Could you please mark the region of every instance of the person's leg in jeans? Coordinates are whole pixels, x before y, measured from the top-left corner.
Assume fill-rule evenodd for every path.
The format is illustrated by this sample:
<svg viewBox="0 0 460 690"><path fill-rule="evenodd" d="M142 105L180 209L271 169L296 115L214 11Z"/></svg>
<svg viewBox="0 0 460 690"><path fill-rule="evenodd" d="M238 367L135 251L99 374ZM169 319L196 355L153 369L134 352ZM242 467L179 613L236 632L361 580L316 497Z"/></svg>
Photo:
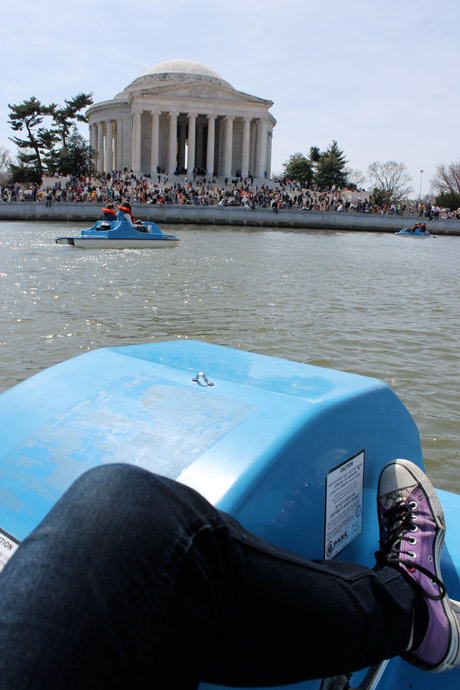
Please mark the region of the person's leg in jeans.
<svg viewBox="0 0 460 690"><path fill-rule="evenodd" d="M187 487L132 466L114 465L91 470L78 480L19 549L0 575L0 686L3 690L95 688L166 688L181 690L196 688L200 680L235 686L271 686L350 671L407 651L414 620L424 621L416 630L414 646L418 648L425 635L427 613L423 598L390 562L373 570L353 564L308 561L276 548L247 532L233 519L212 507L203 497Z"/></svg>

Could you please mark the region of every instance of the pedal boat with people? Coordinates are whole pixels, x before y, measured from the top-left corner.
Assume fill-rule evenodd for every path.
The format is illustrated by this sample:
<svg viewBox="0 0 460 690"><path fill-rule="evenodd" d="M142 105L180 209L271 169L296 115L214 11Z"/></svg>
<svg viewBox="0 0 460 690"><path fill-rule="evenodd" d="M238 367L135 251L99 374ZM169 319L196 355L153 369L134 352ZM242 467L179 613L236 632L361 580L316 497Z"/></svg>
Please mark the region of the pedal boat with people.
<svg viewBox="0 0 460 690"><path fill-rule="evenodd" d="M385 464L397 458L408 458L423 468L419 430L405 405L385 383L373 378L191 340L180 340L99 348L52 366L34 375L0 395L0 568L77 477L93 466L110 463L130 463L193 487L214 505L232 515L248 529L272 543L306 558L343 560L373 567L379 538L376 504L377 480ZM397 657L351 675L298 683L295 690L405 690L458 690L459 670L440 674L426 673ZM438 491L448 527L441 562L443 578L450 597L460 601L460 496L447 491ZM199 690L216 690L218 686L201 682Z"/></svg>
<svg viewBox="0 0 460 690"><path fill-rule="evenodd" d="M430 237L435 237L428 230L425 223L419 223L409 228L403 228L399 231L394 234L399 236L419 238Z"/></svg>
<svg viewBox="0 0 460 690"><path fill-rule="evenodd" d="M141 222L131 223L124 218L112 221L102 220L97 221L91 228L82 230L80 237L59 237L54 241L58 244L84 248L114 248L123 249L128 248L132 249L147 248L152 249L177 246L180 240L177 236L163 233L159 226L152 222L145 223Z"/></svg>

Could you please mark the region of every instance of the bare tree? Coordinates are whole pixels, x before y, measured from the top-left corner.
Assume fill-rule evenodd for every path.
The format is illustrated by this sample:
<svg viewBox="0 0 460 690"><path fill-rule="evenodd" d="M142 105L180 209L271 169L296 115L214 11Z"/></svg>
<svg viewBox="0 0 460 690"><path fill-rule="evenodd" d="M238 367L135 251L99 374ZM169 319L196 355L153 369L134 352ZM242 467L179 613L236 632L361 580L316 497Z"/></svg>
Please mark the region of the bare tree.
<svg viewBox="0 0 460 690"><path fill-rule="evenodd" d="M346 167L344 171L347 177L347 185L350 186L363 187L365 182L365 175L359 170Z"/></svg>
<svg viewBox="0 0 460 690"><path fill-rule="evenodd" d="M447 167L443 164L438 166L434 177L431 181L433 188L440 194L460 194L460 161L456 163L452 163Z"/></svg>
<svg viewBox="0 0 460 690"><path fill-rule="evenodd" d="M10 169L9 169L11 161L11 155L9 150L4 147L0 146L0 183L2 184L6 183L10 176Z"/></svg>
<svg viewBox="0 0 460 690"><path fill-rule="evenodd" d="M399 163L395 161L388 161L384 163L375 162L370 165L367 172L369 178L374 186L374 196L378 197L381 202L388 203L396 203L407 198L410 193L414 190L410 184L411 178L404 163Z"/></svg>

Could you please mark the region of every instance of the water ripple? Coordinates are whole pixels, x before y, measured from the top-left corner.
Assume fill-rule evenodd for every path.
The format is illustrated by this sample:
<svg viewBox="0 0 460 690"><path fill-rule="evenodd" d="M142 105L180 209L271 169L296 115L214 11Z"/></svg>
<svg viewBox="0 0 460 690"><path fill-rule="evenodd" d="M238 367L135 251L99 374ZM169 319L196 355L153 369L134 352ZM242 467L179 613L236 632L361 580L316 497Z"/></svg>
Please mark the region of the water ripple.
<svg viewBox="0 0 460 690"><path fill-rule="evenodd" d="M55 236L79 232L82 226L73 223L50 225L39 223L0 223L0 344L1 391L45 367L94 348L151 341L191 338L376 377L388 383L406 404L419 426L426 464L437 486L460 492L458 466L460 446L459 407L460 368L459 363L460 319L457 283L460 258L460 239L447 237L418 241L382 234L311 231L239 230L215 227L170 227L181 239L180 248L161 251L124 250L81 250L53 244Z"/></svg>

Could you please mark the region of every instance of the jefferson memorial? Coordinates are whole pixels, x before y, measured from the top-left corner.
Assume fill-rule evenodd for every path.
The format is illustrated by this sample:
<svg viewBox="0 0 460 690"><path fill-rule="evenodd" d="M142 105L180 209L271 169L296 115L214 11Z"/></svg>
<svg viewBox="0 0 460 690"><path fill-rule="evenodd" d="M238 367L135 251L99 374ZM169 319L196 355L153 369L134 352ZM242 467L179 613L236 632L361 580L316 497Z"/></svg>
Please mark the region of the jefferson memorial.
<svg viewBox="0 0 460 690"><path fill-rule="evenodd" d="M189 60L178 59L159 63L147 70L112 99L91 105L86 114L89 122L90 144L97 153L97 168L100 172L127 168L138 174L163 172L170 175L196 170L209 176L232 177L239 175L244 178L251 176L257 180L270 179L273 128L277 122L269 111L274 102L236 90L215 71L201 63Z"/></svg>

